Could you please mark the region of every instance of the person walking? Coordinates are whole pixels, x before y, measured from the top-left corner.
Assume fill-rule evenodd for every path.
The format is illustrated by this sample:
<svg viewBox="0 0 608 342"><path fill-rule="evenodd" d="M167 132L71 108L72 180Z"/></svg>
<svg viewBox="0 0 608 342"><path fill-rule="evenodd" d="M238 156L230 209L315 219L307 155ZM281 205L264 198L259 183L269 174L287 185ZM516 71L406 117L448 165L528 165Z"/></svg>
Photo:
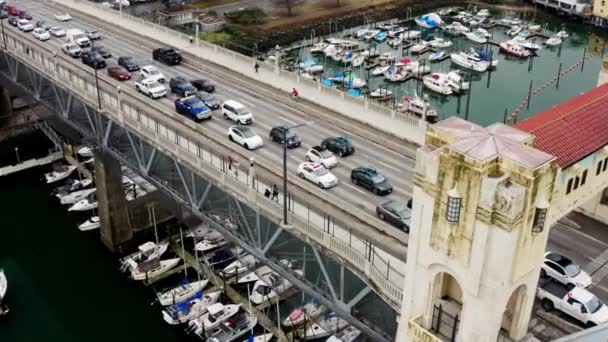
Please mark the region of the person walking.
<svg viewBox="0 0 608 342"><path fill-rule="evenodd" d="M278 203L278 197L279 193L278 186L275 184L273 184L272 196L272 200L276 200Z"/></svg>
<svg viewBox="0 0 608 342"><path fill-rule="evenodd" d="M254 65L255 73L258 74L259 70L259 65L257 61Z"/></svg>
<svg viewBox="0 0 608 342"><path fill-rule="evenodd" d="M232 170L232 168L233 160L231 156L230 155L227 157L228 169L231 170Z"/></svg>

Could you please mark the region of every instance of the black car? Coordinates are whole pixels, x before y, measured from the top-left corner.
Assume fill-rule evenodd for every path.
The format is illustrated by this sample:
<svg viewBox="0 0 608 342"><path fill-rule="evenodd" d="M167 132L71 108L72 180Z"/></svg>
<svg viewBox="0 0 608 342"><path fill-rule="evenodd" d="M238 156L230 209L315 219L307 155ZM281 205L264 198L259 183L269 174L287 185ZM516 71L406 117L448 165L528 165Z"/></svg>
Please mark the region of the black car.
<svg viewBox="0 0 608 342"><path fill-rule="evenodd" d="M48 31L49 30L53 27L52 26L44 21L40 20L42 21L37 21L35 25L36 28L42 28Z"/></svg>
<svg viewBox="0 0 608 342"><path fill-rule="evenodd" d="M140 69L140 67L134 58L130 56L122 56L118 58L117 63L119 65L120 65L126 69L131 72L136 71Z"/></svg>
<svg viewBox="0 0 608 342"><path fill-rule="evenodd" d="M170 80L169 85L172 92L179 95L183 97L189 96L195 93L196 89L190 82L185 79L181 77L175 77Z"/></svg>
<svg viewBox="0 0 608 342"><path fill-rule="evenodd" d="M0 19L5 19L9 17L8 13L6 11L2 10L0 10Z"/></svg>
<svg viewBox="0 0 608 342"><path fill-rule="evenodd" d="M178 54L176 50L172 48L159 48L153 50L153 59L169 65L177 65L182 61L182 57Z"/></svg>
<svg viewBox="0 0 608 342"><path fill-rule="evenodd" d="M341 157L347 156L352 154L355 152L355 148L347 138L343 137L332 137L324 139L321 143L321 147L330 151Z"/></svg>
<svg viewBox="0 0 608 342"><path fill-rule="evenodd" d="M387 195L392 193L393 189L392 185L390 185L384 176L376 171L376 169L369 167L359 167L351 170L351 180L353 184L361 186L379 195Z"/></svg>
<svg viewBox="0 0 608 342"><path fill-rule="evenodd" d="M88 52L83 52L81 55L81 59L83 63L90 66L95 69L100 69L106 67L106 63L103 57L99 54L95 52L90 51Z"/></svg>
<svg viewBox="0 0 608 342"><path fill-rule="evenodd" d="M102 46L95 46L91 48L91 52L95 52L102 56L102 57L107 59L108 58L112 57L112 55L107 49Z"/></svg>
<svg viewBox="0 0 608 342"><path fill-rule="evenodd" d="M191 83L200 91L204 91L208 93L213 93L215 90L215 85L211 82L208 80L202 79L198 79L196 80L192 80Z"/></svg>
<svg viewBox="0 0 608 342"><path fill-rule="evenodd" d="M283 144L284 139L286 138L287 146L289 148L295 148L301 146L301 139L297 136L293 130L288 128L284 126L276 126L271 129L269 136L271 141L276 142Z"/></svg>
<svg viewBox="0 0 608 342"><path fill-rule="evenodd" d="M195 95L208 107L213 110L219 109L220 107L220 102L218 98L214 95L204 91L197 91Z"/></svg>
<svg viewBox="0 0 608 342"><path fill-rule="evenodd" d="M8 20L8 22L11 26L15 26L15 28L18 24L19 17L17 16L10 16Z"/></svg>
<svg viewBox="0 0 608 342"><path fill-rule="evenodd" d="M376 213L379 218L403 230L408 233L409 233L410 222L411 218L411 210L408 206L403 203L396 201L390 200L379 204L376 208Z"/></svg>

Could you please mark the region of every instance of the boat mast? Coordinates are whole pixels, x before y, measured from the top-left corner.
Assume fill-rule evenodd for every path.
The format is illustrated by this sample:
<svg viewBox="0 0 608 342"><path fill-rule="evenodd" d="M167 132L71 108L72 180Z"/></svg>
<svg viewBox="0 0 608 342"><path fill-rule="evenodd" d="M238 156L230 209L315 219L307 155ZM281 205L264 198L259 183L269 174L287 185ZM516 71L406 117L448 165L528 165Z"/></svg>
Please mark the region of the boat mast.
<svg viewBox="0 0 608 342"><path fill-rule="evenodd" d="M181 226L180 227L180 237L182 249L182 256L185 257L185 250L183 236L183 230ZM187 271L188 267L185 267L184 270L184 275L187 280Z"/></svg>

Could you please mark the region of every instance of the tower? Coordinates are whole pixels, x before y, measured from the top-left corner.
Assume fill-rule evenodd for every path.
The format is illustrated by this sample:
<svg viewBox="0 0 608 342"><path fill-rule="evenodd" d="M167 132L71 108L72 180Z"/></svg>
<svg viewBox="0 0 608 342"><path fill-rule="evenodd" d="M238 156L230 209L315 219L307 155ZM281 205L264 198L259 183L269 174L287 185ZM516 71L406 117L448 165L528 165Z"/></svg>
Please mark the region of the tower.
<svg viewBox="0 0 608 342"><path fill-rule="evenodd" d="M441 341L480 342L496 342L499 335L516 341L526 335L548 233L545 223L557 169L553 156L531 147L534 136L503 124L495 124L485 128L456 117L451 117L427 128L426 144L418 150L414 180L412 225L409 238L403 303L399 323L397 341Z"/></svg>

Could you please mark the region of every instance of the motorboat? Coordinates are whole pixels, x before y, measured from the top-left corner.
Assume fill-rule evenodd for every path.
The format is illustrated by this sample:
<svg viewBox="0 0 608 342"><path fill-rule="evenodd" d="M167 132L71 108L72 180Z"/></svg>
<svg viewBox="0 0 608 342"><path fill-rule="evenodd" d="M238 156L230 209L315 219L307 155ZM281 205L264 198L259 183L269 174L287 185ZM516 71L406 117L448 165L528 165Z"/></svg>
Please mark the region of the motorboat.
<svg viewBox="0 0 608 342"><path fill-rule="evenodd" d="M391 66L389 65L385 65L383 66L378 66L373 69L372 70L371 72L373 76L377 76L382 75L388 71Z"/></svg>
<svg viewBox="0 0 608 342"><path fill-rule="evenodd" d="M519 45L529 50L537 50L541 49L541 46L532 42L531 42L524 38L519 36L515 37L509 41L510 43L515 45Z"/></svg>
<svg viewBox="0 0 608 342"><path fill-rule="evenodd" d="M54 168L54 170L44 175L47 183L50 184L67 178L68 177L76 170L77 166L73 165L62 165Z"/></svg>
<svg viewBox="0 0 608 342"><path fill-rule="evenodd" d="M253 342L270 342L274 336L273 333L264 333L266 334L255 335L253 339ZM251 342L251 340L247 339L249 340L244 340L241 342Z"/></svg>
<svg viewBox="0 0 608 342"><path fill-rule="evenodd" d="M403 81L407 78L408 74L408 70L403 66L391 66L384 75L386 80L387 80L391 82L399 82Z"/></svg>
<svg viewBox="0 0 608 342"><path fill-rule="evenodd" d="M352 325L350 325L338 333L333 335L328 339L327 338L326 342L353 342L360 336L362 332L358 329Z"/></svg>
<svg viewBox="0 0 608 342"><path fill-rule="evenodd" d="M69 208L68 207L68 211L84 211L96 209L98 207L98 203L96 199L95 200L94 195L91 194L90 196L75 203Z"/></svg>
<svg viewBox="0 0 608 342"><path fill-rule="evenodd" d="M369 97L372 99L379 100L388 99L392 98L393 94L393 92L392 91L385 88L379 88L374 90L369 93Z"/></svg>
<svg viewBox="0 0 608 342"><path fill-rule="evenodd" d="M414 45L410 48L411 53L420 53L427 48L427 42L425 42L423 41L419 43Z"/></svg>
<svg viewBox="0 0 608 342"><path fill-rule="evenodd" d="M378 58L380 62L386 62L394 60L397 58L397 54L394 52L386 52L382 54L378 57Z"/></svg>
<svg viewBox="0 0 608 342"><path fill-rule="evenodd" d="M195 227L187 231L184 236L192 238L199 239L206 238L204 237L212 231L214 231L208 225L202 224L200 225Z"/></svg>
<svg viewBox="0 0 608 342"><path fill-rule="evenodd" d="M100 219L98 216L94 216L89 219L83 223L78 226L79 231L88 231L100 228Z"/></svg>
<svg viewBox="0 0 608 342"><path fill-rule="evenodd" d="M351 64L353 67L357 67L361 65L365 62L365 55L361 54L357 54L356 57L353 58L351 62Z"/></svg>
<svg viewBox="0 0 608 342"><path fill-rule="evenodd" d="M83 199L96 192L96 188L91 188L93 189L85 189L68 193L58 193L57 192L56 197L60 199L60 203L65 205L66 204L73 204Z"/></svg>
<svg viewBox="0 0 608 342"><path fill-rule="evenodd" d="M452 41L445 39L436 37L436 38L429 42L428 45L433 48L438 49L447 48L453 45Z"/></svg>
<svg viewBox="0 0 608 342"><path fill-rule="evenodd" d="M443 21L440 16L435 13L430 13L417 18L415 18L415 23L419 26L423 28L428 29L432 28L439 27L443 24Z"/></svg>
<svg viewBox="0 0 608 342"><path fill-rule="evenodd" d="M248 334L252 337L253 329L258 323L258 318L254 315L246 313L241 313L231 318L222 324L221 324L214 330L206 334L206 342L233 342L245 335Z"/></svg>
<svg viewBox="0 0 608 342"><path fill-rule="evenodd" d="M192 297L182 302L166 307L162 312L162 314L164 321L171 325L175 325L188 323L189 321L197 319L207 312L208 307L216 303L221 294L221 290L208 293L199 292Z"/></svg>
<svg viewBox="0 0 608 342"><path fill-rule="evenodd" d="M470 81L466 81L464 77L460 71L451 71L447 73L447 79L448 83L456 92L460 92L468 90L470 87Z"/></svg>
<svg viewBox="0 0 608 342"><path fill-rule="evenodd" d="M447 54L444 50L437 50L429 55L428 60L431 62L437 62L443 60Z"/></svg>
<svg viewBox="0 0 608 342"><path fill-rule="evenodd" d="M545 45L550 46L555 46L560 45L563 43L562 39L556 36L553 36L545 41Z"/></svg>
<svg viewBox="0 0 608 342"><path fill-rule="evenodd" d="M478 11L476 15L478 17L486 17L490 16L490 13L488 9L482 9Z"/></svg>
<svg viewBox="0 0 608 342"><path fill-rule="evenodd" d="M313 324L309 326L304 329L299 329L298 333L307 340L319 339L328 337L341 330L348 326L349 324L347 321L339 317L333 312L326 312L323 316L318 322Z"/></svg>
<svg viewBox="0 0 608 342"><path fill-rule="evenodd" d="M483 44L487 43L487 38L480 33L479 31L475 30L476 31L469 32L464 34L467 39L476 43Z"/></svg>
<svg viewBox="0 0 608 342"><path fill-rule="evenodd" d="M370 40L374 38L379 32L380 34L380 30L372 29L370 30L368 30L367 33L363 34L362 37L362 38L366 40Z"/></svg>
<svg viewBox="0 0 608 342"><path fill-rule="evenodd" d="M447 74L437 72L423 77L423 82L424 86L433 91L437 93L445 95L449 95L453 93L453 89L450 85L447 78Z"/></svg>
<svg viewBox="0 0 608 342"><path fill-rule="evenodd" d="M532 25L529 25L528 28L529 31L537 32L541 30L542 28L540 24L536 24Z"/></svg>
<svg viewBox="0 0 608 342"><path fill-rule="evenodd" d="M164 306L172 305L183 301L193 296L197 293L202 291L208 283L210 281L208 279L204 279L191 282L186 280L179 285L169 290L157 294L158 299L160 304Z"/></svg>
<svg viewBox="0 0 608 342"><path fill-rule="evenodd" d="M402 37L404 39L416 39L420 37L421 35L421 31L417 30L409 30L404 32L399 36Z"/></svg>
<svg viewBox="0 0 608 342"><path fill-rule="evenodd" d="M354 35L356 39L357 38L362 38L369 33L370 29L363 28L356 31Z"/></svg>
<svg viewBox="0 0 608 342"><path fill-rule="evenodd" d="M57 188L55 192L56 194L63 193L69 193L87 188L89 186L93 183L93 180L88 178L80 179L74 179L71 178L67 179L64 185L60 187Z"/></svg>
<svg viewBox="0 0 608 342"><path fill-rule="evenodd" d="M428 100L420 98L419 96L405 96L398 105L397 110L404 113L410 113L422 118L431 123L438 122L438 114L431 106Z"/></svg>
<svg viewBox="0 0 608 342"><path fill-rule="evenodd" d="M523 47L523 46L515 44L508 42L501 42L500 45L500 49L506 53L517 57L524 58L528 57L530 55L530 51Z"/></svg>
<svg viewBox="0 0 608 342"><path fill-rule="evenodd" d="M401 36L402 33L405 32L405 28L399 26L395 26L387 32L388 37L393 38L397 38L395 37Z"/></svg>
<svg viewBox="0 0 608 342"><path fill-rule="evenodd" d="M220 271L220 275L225 278L229 278L234 276L238 276L250 270L255 266L256 260L253 255L248 254L244 256L237 259L233 261L227 265Z"/></svg>
<svg viewBox="0 0 608 342"><path fill-rule="evenodd" d="M356 58L356 53L355 53L348 51L343 54L341 58L341 63L348 64L352 61L355 56Z"/></svg>
<svg viewBox="0 0 608 342"><path fill-rule="evenodd" d="M88 158L93 157L93 150L88 146L82 146L77 150L77 154L82 157Z"/></svg>
<svg viewBox="0 0 608 342"><path fill-rule="evenodd" d="M519 26L513 26L505 33L509 36L513 37L517 35L521 32L522 28Z"/></svg>
<svg viewBox="0 0 608 342"><path fill-rule="evenodd" d="M269 266L264 265L251 272L248 273L238 279L237 284L243 284L257 281L261 279L266 275L270 274L274 272ZM284 266L290 268L293 266L291 261L287 259L281 259L279 262Z"/></svg>
<svg viewBox="0 0 608 342"><path fill-rule="evenodd" d="M446 34L457 37L463 34L463 33L452 25L451 24L443 27L443 32Z"/></svg>
<svg viewBox="0 0 608 342"><path fill-rule="evenodd" d="M388 45L392 47L393 48L397 48L401 45L403 44L403 39L400 35L399 37L397 37L388 41Z"/></svg>
<svg viewBox="0 0 608 342"><path fill-rule="evenodd" d="M225 245L229 243L220 232L212 231L201 241L195 245L195 251L206 252L211 250Z"/></svg>
<svg viewBox="0 0 608 342"><path fill-rule="evenodd" d="M240 308L240 304L231 304L225 305L221 303L214 303L207 308L207 313L200 317L189 322L189 329L198 335L202 335L203 331L208 332L213 330L233 316L237 314Z"/></svg>
<svg viewBox="0 0 608 342"><path fill-rule="evenodd" d="M328 44L327 47L322 50L322 53L326 56L331 58L332 57L336 55L340 50L335 44Z"/></svg>
<svg viewBox="0 0 608 342"><path fill-rule="evenodd" d="M0 304L2 304L3 300L6 296L6 294L8 290L8 280L5 272L1 267L0 269ZM0 311L1 313L1 308Z"/></svg>
<svg viewBox="0 0 608 342"><path fill-rule="evenodd" d="M122 265L125 270L135 268L141 263L147 262L152 260L159 259L168 249L169 243L167 242L159 243L159 244L149 241L137 247L138 251L122 260Z"/></svg>
<svg viewBox="0 0 608 342"><path fill-rule="evenodd" d="M215 250L206 256L208 265L215 270L221 270L227 265L237 259L243 252L240 247L230 247L226 246Z"/></svg>
<svg viewBox="0 0 608 342"><path fill-rule="evenodd" d="M528 38L530 36L531 32L526 28L522 28L522 29L516 36L522 37L524 38Z"/></svg>
<svg viewBox="0 0 608 342"><path fill-rule="evenodd" d="M326 311L326 307L317 300L310 300L300 307L296 308L283 320L282 324L287 327L294 327L298 326L306 321L314 321Z"/></svg>
<svg viewBox="0 0 608 342"><path fill-rule="evenodd" d="M399 27L397 25L390 22L386 22L381 24L380 24L376 27L379 29L384 31L388 31L394 29L395 27Z"/></svg>
<svg viewBox="0 0 608 342"><path fill-rule="evenodd" d="M267 300L270 300L281 295L283 293L293 287L292 283L283 277L276 273L273 272L267 275L262 276L260 280L256 281L252 289L250 297L251 302L257 305L262 303ZM304 272L300 269L293 270L297 275L302 276Z"/></svg>
<svg viewBox="0 0 608 342"><path fill-rule="evenodd" d="M351 75L344 79L344 81L343 85L347 88L360 88L364 87L367 83L366 81L358 77L353 77L352 74Z"/></svg>
<svg viewBox="0 0 608 342"><path fill-rule="evenodd" d="M135 280L144 280L156 277L164 273L177 266L181 259L178 258L165 259L167 260L154 259L148 262L138 263L137 266L131 269L131 278Z"/></svg>
<svg viewBox="0 0 608 342"><path fill-rule="evenodd" d="M375 40L379 42L381 42L385 41L388 37L386 33L384 32L378 32L374 37Z"/></svg>
<svg viewBox="0 0 608 342"><path fill-rule="evenodd" d="M490 57L484 52L478 52L474 51L462 51L450 54L451 61L455 64L460 66L464 68L470 69L479 72L483 72L487 70L490 66L497 66L498 60L494 59L490 61Z"/></svg>
<svg viewBox="0 0 608 342"><path fill-rule="evenodd" d="M328 43L321 42L321 43L314 43L310 50L311 53L322 53L324 49L328 46Z"/></svg>
<svg viewBox="0 0 608 342"><path fill-rule="evenodd" d="M565 30L561 30L554 35L557 37L563 39L568 37L569 35Z"/></svg>

